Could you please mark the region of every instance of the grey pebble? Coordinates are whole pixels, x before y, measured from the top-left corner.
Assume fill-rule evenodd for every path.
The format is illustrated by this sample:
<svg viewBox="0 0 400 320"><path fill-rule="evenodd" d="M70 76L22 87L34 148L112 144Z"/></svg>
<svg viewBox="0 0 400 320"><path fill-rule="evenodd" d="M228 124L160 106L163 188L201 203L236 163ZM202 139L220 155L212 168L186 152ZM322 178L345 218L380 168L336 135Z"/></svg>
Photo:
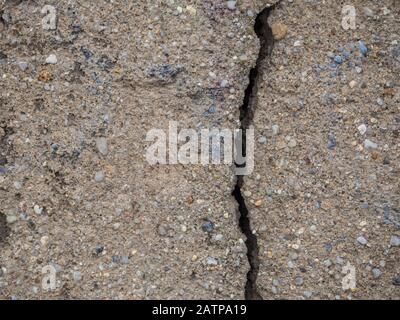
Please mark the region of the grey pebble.
<svg viewBox="0 0 400 320"><path fill-rule="evenodd" d="M95 174L95 180L96 182L100 182L104 180L105 176L103 171L97 171Z"/></svg>
<svg viewBox="0 0 400 320"><path fill-rule="evenodd" d="M331 260L327 259L329 260L326 260L323 262L325 266L329 268L332 264Z"/></svg>
<svg viewBox="0 0 400 320"><path fill-rule="evenodd" d="M231 1L227 1L227 6L229 10L236 10L236 1L232 0Z"/></svg>
<svg viewBox="0 0 400 320"><path fill-rule="evenodd" d="M157 231L160 236L166 236L167 232L164 226L160 225L160 227L159 225Z"/></svg>
<svg viewBox="0 0 400 320"><path fill-rule="evenodd" d="M218 263L217 259L216 259L212 257L207 257L206 262L208 265L218 265Z"/></svg>
<svg viewBox="0 0 400 320"><path fill-rule="evenodd" d="M23 185L22 182L18 181L15 181L14 184L14 188L18 190L22 188Z"/></svg>
<svg viewBox="0 0 400 320"><path fill-rule="evenodd" d="M337 143L335 137L331 134L328 135L328 140L327 147L329 150L333 150L336 147Z"/></svg>
<svg viewBox="0 0 400 320"><path fill-rule="evenodd" d="M366 245L367 244L367 240L362 236L360 236L357 238L357 242L362 245Z"/></svg>
<svg viewBox="0 0 400 320"><path fill-rule="evenodd" d="M23 61L19 61L18 63L17 61L17 64L19 68L21 71L25 71L28 67L28 64L27 63Z"/></svg>
<svg viewBox="0 0 400 320"><path fill-rule="evenodd" d="M279 279L274 279L272 282L274 286L278 287L280 284L280 283Z"/></svg>
<svg viewBox="0 0 400 320"><path fill-rule="evenodd" d="M108 147L106 138L102 137L96 139L96 145L98 150L101 154L106 155L108 152Z"/></svg>
<svg viewBox="0 0 400 320"><path fill-rule="evenodd" d="M372 272L374 279L377 279L381 277L382 273L379 269L375 268L371 270L373 271Z"/></svg>
<svg viewBox="0 0 400 320"><path fill-rule="evenodd" d="M56 56L57 55L51 54L46 58L46 63L49 64L55 64L59 61L58 60Z"/></svg>
<svg viewBox="0 0 400 320"><path fill-rule="evenodd" d="M220 86L223 88L225 88L229 87L229 81L227 80L223 80L220 82Z"/></svg>
<svg viewBox="0 0 400 320"><path fill-rule="evenodd" d="M273 135L278 135L279 133L279 129L280 129L278 125L274 124L276 125L272 125L272 131Z"/></svg>
<svg viewBox="0 0 400 320"><path fill-rule="evenodd" d="M267 138L263 136L261 136L258 140L259 143L262 144L266 144L267 140Z"/></svg>
<svg viewBox="0 0 400 320"><path fill-rule="evenodd" d="M203 222L202 226L202 230L205 232L209 232L213 231L214 227L213 223L211 221L207 220Z"/></svg>
<svg viewBox="0 0 400 320"><path fill-rule="evenodd" d="M121 259L121 263L124 264L128 264L129 262L129 257L127 256L122 256Z"/></svg>
<svg viewBox="0 0 400 320"><path fill-rule="evenodd" d="M370 149L376 149L378 147L377 144L372 141L368 139L367 139L364 141L364 145L365 149L369 150Z"/></svg>
<svg viewBox="0 0 400 320"><path fill-rule="evenodd" d="M298 258L298 254L295 252L290 252L289 255L290 259L293 260L297 260Z"/></svg>
<svg viewBox="0 0 400 320"><path fill-rule="evenodd" d="M297 286L301 286L304 282L303 278L301 276L297 276L295 279L295 283Z"/></svg>
<svg viewBox="0 0 400 320"><path fill-rule="evenodd" d="M8 215L6 218L6 220L8 224L12 224L16 222L18 219L19 218L15 215Z"/></svg>
<svg viewBox="0 0 400 320"><path fill-rule="evenodd" d="M336 258L336 262L335 260L336 264L343 265L344 264L344 260L339 256L337 257Z"/></svg>
<svg viewBox="0 0 400 320"><path fill-rule="evenodd" d="M390 240L390 246L395 247L399 247L400 245L400 237L396 236L392 236Z"/></svg>
<svg viewBox="0 0 400 320"><path fill-rule="evenodd" d="M376 102L377 102L378 105L382 107L382 105L383 107L385 103L383 99L382 98L378 98Z"/></svg>
<svg viewBox="0 0 400 320"><path fill-rule="evenodd" d="M215 240L217 241L221 241L223 239L223 235L221 234L219 234L215 236Z"/></svg>
<svg viewBox="0 0 400 320"><path fill-rule="evenodd" d="M82 279L81 272L77 271L74 271L73 273L73 277L74 281L78 282Z"/></svg>
<svg viewBox="0 0 400 320"><path fill-rule="evenodd" d="M364 13L367 17L372 17L374 16L374 12L369 8L368 7L364 7L363 9Z"/></svg>

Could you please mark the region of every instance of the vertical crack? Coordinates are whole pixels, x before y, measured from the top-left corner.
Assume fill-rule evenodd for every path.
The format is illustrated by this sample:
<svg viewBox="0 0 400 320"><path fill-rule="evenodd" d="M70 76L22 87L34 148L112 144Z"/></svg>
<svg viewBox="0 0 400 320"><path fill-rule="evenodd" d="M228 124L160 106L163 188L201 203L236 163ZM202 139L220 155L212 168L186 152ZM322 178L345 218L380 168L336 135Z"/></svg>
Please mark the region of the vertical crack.
<svg viewBox="0 0 400 320"><path fill-rule="evenodd" d="M242 133L242 150L244 157L246 154L246 131L253 121L254 114L257 103L257 97L259 81L262 81L262 68L265 58L270 55L273 47L273 38L272 31L268 23L268 18L270 13L274 6L270 6L262 10L258 15L256 19L254 29L260 41L260 51L256 62L256 66L250 70L248 87L246 88L243 103L240 109L240 117ZM241 175L237 175L237 181L232 194L237 202L240 214L239 222L239 226L242 232L246 237L247 257L250 265L250 269L247 274L247 280L245 288L245 300L259 300L263 299L257 289L257 278L259 270L259 249L256 235L252 233L249 215L249 211L247 207L241 191L244 184L244 177Z"/></svg>

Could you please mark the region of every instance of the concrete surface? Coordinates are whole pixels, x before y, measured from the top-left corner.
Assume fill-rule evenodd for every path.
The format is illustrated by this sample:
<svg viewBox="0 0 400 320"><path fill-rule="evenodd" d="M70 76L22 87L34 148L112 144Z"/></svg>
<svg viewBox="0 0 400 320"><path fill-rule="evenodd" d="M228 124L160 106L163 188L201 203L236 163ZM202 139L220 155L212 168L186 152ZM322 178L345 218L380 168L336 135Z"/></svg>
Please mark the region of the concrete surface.
<svg viewBox="0 0 400 320"><path fill-rule="evenodd" d="M281 1L270 9L268 21L257 31L254 27L258 14L275 3L266 1L78 1L4 1L0 2L0 299L237 299L252 298L275 299L399 299L400 286L399 248L400 244L399 141L399 73L400 69L399 4L395 1L351 1L357 11L356 30L342 30L342 1ZM167 130L170 121L179 121L179 128L256 128L255 172L238 180L233 165L150 165L145 159L147 131L156 128ZM43 30L41 9L49 3L57 9L57 29ZM351 290L342 289L343 268L348 263L355 268L357 287ZM42 285L46 265L56 269L56 289L46 291ZM231 193L240 185L241 207ZM245 109L243 101L251 88L254 93ZM251 70L258 70L258 77L252 77ZM267 40L274 32L275 41ZM246 220L252 230L245 230Z"/></svg>

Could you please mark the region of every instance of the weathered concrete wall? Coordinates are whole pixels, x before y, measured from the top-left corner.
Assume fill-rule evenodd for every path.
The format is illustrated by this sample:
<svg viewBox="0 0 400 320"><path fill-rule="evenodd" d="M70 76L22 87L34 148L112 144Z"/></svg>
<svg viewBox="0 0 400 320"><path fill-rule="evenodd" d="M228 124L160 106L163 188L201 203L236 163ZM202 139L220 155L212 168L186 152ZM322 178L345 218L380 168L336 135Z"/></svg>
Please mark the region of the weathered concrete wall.
<svg viewBox="0 0 400 320"><path fill-rule="evenodd" d="M356 30L342 30L342 1L210 1L50 1L0 1L0 298L206 299L287 298L399 298L399 122L399 5L394 1L352 1L356 11ZM152 129L163 129L167 134L170 121L177 121L179 129L236 129L254 125L256 138L255 171L238 180L234 165L150 165L146 159L146 134ZM43 30L41 9L49 3L57 9L57 29ZM42 268L49 265L56 269L57 289L48 292L42 288ZM343 267L348 263L355 268L357 285L355 290L342 289ZM267 20L253 30L258 13L274 5ZM234 187L244 199L240 206L232 195Z"/></svg>

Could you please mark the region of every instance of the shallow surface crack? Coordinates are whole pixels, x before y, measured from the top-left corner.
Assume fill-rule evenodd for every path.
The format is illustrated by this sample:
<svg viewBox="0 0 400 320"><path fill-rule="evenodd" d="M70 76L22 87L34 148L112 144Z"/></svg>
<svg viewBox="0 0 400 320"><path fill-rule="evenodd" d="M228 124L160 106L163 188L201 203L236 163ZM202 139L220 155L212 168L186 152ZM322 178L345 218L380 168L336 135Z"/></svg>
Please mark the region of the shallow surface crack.
<svg viewBox="0 0 400 320"><path fill-rule="evenodd" d="M259 81L262 80L262 68L265 58L270 55L273 47L273 38L271 29L268 23L268 18L270 13L274 6L263 9L257 16L254 28L255 32L259 38L260 42L260 49L255 68L250 69L249 80L249 84L245 91L245 94L242 106L240 108L240 117L242 133L242 150L244 157L246 154L246 130L253 121L254 113L257 103L257 96ZM232 194L238 203L239 211L240 212L239 225L242 232L246 237L247 257L250 265L250 269L247 274L247 280L245 288L245 298L248 300L259 300L263 298L258 292L257 287L257 278L259 270L259 250L257 236L252 233L249 215L249 211L247 207L241 191L244 184L244 177L238 174L236 184Z"/></svg>

